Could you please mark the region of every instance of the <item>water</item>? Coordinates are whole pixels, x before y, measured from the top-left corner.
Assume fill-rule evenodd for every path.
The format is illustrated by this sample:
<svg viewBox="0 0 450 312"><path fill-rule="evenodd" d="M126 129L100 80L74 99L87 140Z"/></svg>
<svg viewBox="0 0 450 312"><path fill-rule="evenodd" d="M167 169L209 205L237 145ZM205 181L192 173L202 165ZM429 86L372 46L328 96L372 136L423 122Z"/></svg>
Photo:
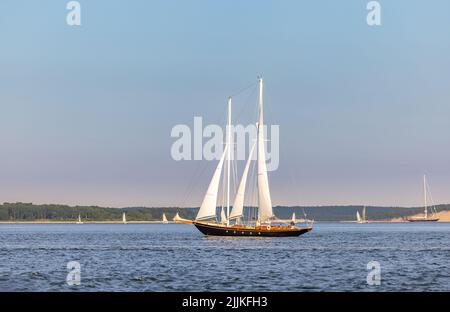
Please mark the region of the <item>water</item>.
<svg viewBox="0 0 450 312"><path fill-rule="evenodd" d="M376 223L372 224L316 223L313 231L298 238L224 238L203 236L192 225L178 224L82 224L41 225L37 224L0 224L0 290L5 291L323 291L450 291L450 224L438 223L420 224L416 223L398 224ZM81 264L81 286L70 286L66 284L67 263L74 260ZM373 259L381 264L381 286L369 286L366 281L368 271L365 265Z"/></svg>

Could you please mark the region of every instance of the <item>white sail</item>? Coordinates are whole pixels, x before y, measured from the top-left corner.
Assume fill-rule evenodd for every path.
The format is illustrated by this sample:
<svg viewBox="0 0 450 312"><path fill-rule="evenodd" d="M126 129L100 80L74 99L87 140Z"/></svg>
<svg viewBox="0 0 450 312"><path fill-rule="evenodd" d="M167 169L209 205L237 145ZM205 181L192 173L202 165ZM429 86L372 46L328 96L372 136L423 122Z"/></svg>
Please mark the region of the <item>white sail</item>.
<svg viewBox="0 0 450 312"><path fill-rule="evenodd" d="M173 221L176 221L174 222L181 220L181 217L180 217L178 212L177 212L173 219Z"/></svg>
<svg viewBox="0 0 450 312"><path fill-rule="evenodd" d="M358 210L356 214L357 222L361 222L362 221L361 217L359 213L359 212Z"/></svg>
<svg viewBox="0 0 450 312"><path fill-rule="evenodd" d="M265 223L269 221L273 216L272 204L271 199L268 181L266 162L265 153L265 146L263 110L263 81L261 77L259 80L259 111L258 134L258 151L257 159L258 171L258 180L257 178L258 186L258 221L261 223Z"/></svg>
<svg viewBox="0 0 450 312"><path fill-rule="evenodd" d="M166 217L165 213L163 213L162 220L163 223L168 223L168 221Z"/></svg>
<svg viewBox="0 0 450 312"><path fill-rule="evenodd" d="M252 161L252 157L256 143L254 143L249 153L248 159L241 179L235 199L233 206L233 208L229 219L235 219L239 218L243 216L243 211L245 194L247 178L250 165L251 161Z"/></svg>
<svg viewBox="0 0 450 312"><path fill-rule="evenodd" d="M227 224L228 220L227 222L227 217L226 217L224 208L222 206L221 211L221 223L226 224Z"/></svg>
<svg viewBox="0 0 450 312"><path fill-rule="evenodd" d="M366 208L364 205L362 216L362 221L364 221L365 223L366 219Z"/></svg>
<svg viewBox="0 0 450 312"><path fill-rule="evenodd" d="M290 220L294 223L296 223L296 215L294 211L292 215L292 220Z"/></svg>
<svg viewBox="0 0 450 312"><path fill-rule="evenodd" d="M220 180L223 164L226 153L228 146L226 146L219 162L217 166L213 176L198 213L195 220L203 220L211 218L216 216L216 212L217 198Z"/></svg>
<svg viewBox="0 0 450 312"><path fill-rule="evenodd" d="M123 212L122 217L122 222L124 223L128 222L126 220L126 214L127 213Z"/></svg>

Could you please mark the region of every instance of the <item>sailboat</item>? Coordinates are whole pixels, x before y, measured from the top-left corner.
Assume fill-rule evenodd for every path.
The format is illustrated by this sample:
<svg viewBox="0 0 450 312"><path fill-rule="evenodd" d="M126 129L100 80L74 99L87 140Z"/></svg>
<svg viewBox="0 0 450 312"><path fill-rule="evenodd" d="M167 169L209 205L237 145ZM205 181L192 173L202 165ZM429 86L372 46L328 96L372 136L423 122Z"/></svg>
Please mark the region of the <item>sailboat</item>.
<svg viewBox="0 0 450 312"><path fill-rule="evenodd" d="M126 214L124 211L122 215L122 220L123 224L126 224L127 222L126 218Z"/></svg>
<svg viewBox="0 0 450 312"><path fill-rule="evenodd" d="M362 213L362 218L361 216L359 212L360 211L357 211L356 216L357 220L356 222L360 224L368 223L367 219L366 218L366 208L364 205Z"/></svg>
<svg viewBox="0 0 450 312"><path fill-rule="evenodd" d="M81 216L79 213L78 220L76 223L77 224L83 224L82 219L81 221Z"/></svg>
<svg viewBox="0 0 450 312"><path fill-rule="evenodd" d="M272 224L274 217L271 199L266 165L264 125L263 104L263 78L258 78L259 90L259 97L258 101L259 111L259 116L257 126L257 139L251 148L245 166L235 197L233 205L231 207L230 176L230 171L231 151L233 147L231 140L231 107L232 99L228 97L228 111L226 141L223 153L215 170L197 215L193 223L199 231L206 235L229 236L281 237L298 236L308 232L312 230L312 226L303 227L298 227L294 224L286 225L278 225ZM257 177L258 213L256 222L249 222L245 225L244 214L244 201L248 172L255 149L257 153L256 157L257 165ZM226 159L226 205L221 210L221 216L219 223L217 219L217 200L222 171Z"/></svg>
<svg viewBox="0 0 450 312"><path fill-rule="evenodd" d="M167 224L168 222L168 221L164 212L162 218L162 223Z"/></svg>
<svg viewBox="0 0 450 312"><path fill-rule="evenodd" d="M424 214L423 216L411 217L407 218L406 220L410 222L435 222L439 220L440 219L434 216L436 212L434 208L435 207L431 207L431 215L428 211L428 190L426 178L425 174L423 177L423 183L424 203Z"/></svg>

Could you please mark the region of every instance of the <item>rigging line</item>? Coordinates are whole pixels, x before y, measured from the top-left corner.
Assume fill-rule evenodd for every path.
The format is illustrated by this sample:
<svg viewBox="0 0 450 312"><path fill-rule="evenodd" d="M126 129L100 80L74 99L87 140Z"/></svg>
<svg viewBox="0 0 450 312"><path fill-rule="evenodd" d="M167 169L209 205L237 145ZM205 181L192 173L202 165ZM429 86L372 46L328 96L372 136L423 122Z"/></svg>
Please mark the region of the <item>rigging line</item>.
<svg viewBox="0 0 450 312"><path fill-rule="evenodd" d="M186 201L191 199L192 192L195 186L198 186L198 183L193 183L194 179L196 181L200 180L200 178L204 173L206 169L207 165L208 162L202 161L197 165L197 166L195 170L194 169L194 173L189 180L184 192L181 202L180 201L181 206L186 206ZM226 112L227 108L227 104L223 104L222 109L215 118L212 119L216 121L216 124L224 124L224 120L225 116L224 112Z"/></svg>
<svg viewBox="0 0 450 312"><path fill-rule="evenodd" d="M233 97L234 97L242 93L248 89L250 89L252 87L257 85L257 82L253 82L255 83L252 83L246 87L241 89L235 93L230 96Z"/></svg>
<svg viewBox="0 0 450 312"><path fill-rule="evenodd" d="M302 209L305 221L307 220L307 214L305 208L306 207L301 207L300 204L301 201L299 195L298 196L296 192L295 195L297 202L294 207L294 211L294 213L296 209L295 208L300 208ZM288 170L288 175L291 181L291 183L293 186L297 185L297 182L295 178L292 170ZM279 153L281 154L281 157L280 162L282 162L286 159L283 157L285 157L283 153Z"/></svg>
<svg viewBox="0 0 450 312"><path fill-rule="evenodd" d="M181 201L182 206L186 206L187 199L191 200L190 196L191 196L195 186L198 186L198 184L193 182L195 181L193 180L198 181L200 176L202 176L206 169L207 165L207 163L203 162L199 162L195 170L194 169L194 173L190 178Z"/></svg>
<svg viewBox="0 0 450 312"><path fill-rule="evenodd" d="M431 204L430 208L432 212L437 213L437 212L433 198L431 193L430 186L427 180L426 183L426 187L427 191Z"/></svg>
<svg viewBox="0 0 450 312"><path fill-rule="evenodd" d="M243 116L244 112L250 105L248 104L251 100L253 98L254 100L256 93L257 89L255 83L255 87L252 90L248 95L244 102L242 103L244 103L241 107L238 115L236 116ZM256 102L257 104L257 99Z"/></svg>

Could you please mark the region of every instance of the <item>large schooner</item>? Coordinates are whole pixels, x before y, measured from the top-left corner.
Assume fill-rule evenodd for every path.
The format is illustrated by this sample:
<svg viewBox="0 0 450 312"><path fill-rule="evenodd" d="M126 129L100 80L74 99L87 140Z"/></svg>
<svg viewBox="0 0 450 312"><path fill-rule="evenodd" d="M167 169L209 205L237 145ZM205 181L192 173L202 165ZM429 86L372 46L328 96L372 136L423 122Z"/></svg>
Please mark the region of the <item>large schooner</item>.
<svg viewBox="0 0 450 312"><path fill-rule="evenodd" d="M274 224L275 218L273 212L268 180L265 151L264 119L263 104L263 78L258 78L259 90L259 97L258 101L259 111L259 116L257 126L257 139L251 148L245 166L232 206L230 200L230 165L232 148L231 125L231 105L232 101L231 96L228 100L228 112L226 138L226 144L222 155L214 173L195 220L191 222L205 235L230 236L278 237L282 237L299 236L312 230L312 226L300 227L295 226L295 222L288 225L278 224ZM258 213L255 222L249 222L252 220L244 220L244 200L248 174L253 155L256 149L257 175ZM220 220L217 219L217 200L221 175L223 170L224 162L226 165L226 206L221 208L220 216Z"/></svg>

